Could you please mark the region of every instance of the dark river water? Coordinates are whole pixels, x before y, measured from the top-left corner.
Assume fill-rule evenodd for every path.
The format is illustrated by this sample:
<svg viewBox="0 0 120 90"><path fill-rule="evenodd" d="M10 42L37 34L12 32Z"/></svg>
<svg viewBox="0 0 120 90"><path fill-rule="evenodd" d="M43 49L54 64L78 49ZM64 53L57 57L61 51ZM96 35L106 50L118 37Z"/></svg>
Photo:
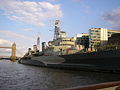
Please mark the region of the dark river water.
<svg viewBox="0 0 120 90"><path fill-rule="evenodd" d="M112 81L119 81L120 79L120 74L118 74L102 73L79 71L63 70L55 69L45 68L33 66L24 65L12 62L8 60L0 60L0 90L57 90L65 88L80 86L82 86L87 85L100 83Z"/></svg>

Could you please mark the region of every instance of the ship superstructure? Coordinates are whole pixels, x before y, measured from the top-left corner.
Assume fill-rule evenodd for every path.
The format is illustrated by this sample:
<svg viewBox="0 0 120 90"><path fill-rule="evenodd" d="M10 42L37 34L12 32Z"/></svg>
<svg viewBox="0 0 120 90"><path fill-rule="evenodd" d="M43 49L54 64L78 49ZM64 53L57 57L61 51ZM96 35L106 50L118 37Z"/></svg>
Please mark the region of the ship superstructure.
<svg viewBox="0 0 120 90"><path fill-rule="evenodd" d="M46 47L47 46L42 46L47 48L44 49L43 50L45 55L63 55L77 52L77 50L75 46L75 38L73 37L67 37L66 32L65 32L60 29L60 22L61 24L60 20L56 20L55 23L55 28L53 41L49 41L48 44L48 46ZM47 45L45 43L41 45Z"/></svg>

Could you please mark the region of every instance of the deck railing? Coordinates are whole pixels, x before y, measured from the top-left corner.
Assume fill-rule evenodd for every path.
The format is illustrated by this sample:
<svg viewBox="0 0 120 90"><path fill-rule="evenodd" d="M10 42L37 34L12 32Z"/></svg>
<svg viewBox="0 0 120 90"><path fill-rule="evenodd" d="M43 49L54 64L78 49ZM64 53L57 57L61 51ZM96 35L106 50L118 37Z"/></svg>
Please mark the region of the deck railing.
<svg viewBox="0 0 120 90"><path fill-rule="evenodd" d="M98 84L91 85L82 87L77 87L71 88L61 89L64 90L120 90L120 81L116 81L118 82L110 82Z"/></svg>

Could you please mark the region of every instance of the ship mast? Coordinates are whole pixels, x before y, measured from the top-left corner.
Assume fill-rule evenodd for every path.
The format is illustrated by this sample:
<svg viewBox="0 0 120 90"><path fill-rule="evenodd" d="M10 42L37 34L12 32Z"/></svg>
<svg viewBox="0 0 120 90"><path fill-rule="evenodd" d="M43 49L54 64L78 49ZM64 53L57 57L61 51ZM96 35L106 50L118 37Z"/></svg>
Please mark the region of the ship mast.
<svg viewBox="0 0 120 90"><path fill-rule="evenodd" d="M55 23L55 28L54 35L54 39L52 40L55 40L59 38L60 38L60 20L56 20Z"/></svg>

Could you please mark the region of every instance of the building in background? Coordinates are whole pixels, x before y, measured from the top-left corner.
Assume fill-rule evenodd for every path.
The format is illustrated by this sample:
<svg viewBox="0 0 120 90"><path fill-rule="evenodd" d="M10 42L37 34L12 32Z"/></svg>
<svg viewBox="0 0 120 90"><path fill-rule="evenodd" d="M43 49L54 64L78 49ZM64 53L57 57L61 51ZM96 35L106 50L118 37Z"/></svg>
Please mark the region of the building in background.
<svg viewBox="0 0 120 90"><path fill-rule="evenodd" d="M89 47L89 34L85 33L81 33L83 34L77 34L76 37L76 47L80 50L85 49L83 50L87 51Z"/></svg>
<svg viewBox="0 0 120 90"><path fill-rule="evenodd" d="M44 54L47 47L46 42L42 42L42 54Z"/></svg>
<svg viewBox="0 0 120 90"><path fill-rule="evenodd" d="M120 33L120 31L113 30L109 30L108 28L108 38L112 36L111 35L118 33Z"/></svg>
<svg viewBox="0 0 120 90"><path fill-rule="evenodd" d="M89 29L89 36L90 34L89 39L90 47L95 48L97 46L106 44L108 40L108 32L106 28L93 28Z"/></svg>
<svg viewBox="0 0 120 90"><path fill-rule="evenodd" d="M106 45L108 41L108 38L111 37L112 34L116 33L120 33L120 31L108 30L110 29L102 28L92 28L90 29L89 30L89 46L92 48L97 48L95 47Z"/></svg>
<svg viewBox="0 0 120 90"><path fill-rule="evenodd" d="M37 47L37 46L38 45L33 45L33 50L35 54L38 50Z"/></svg>
<svg viewBox="0 0 120 90"><path fill-rule="evenodd" d="M116 34L112 34L111 37L108 38L108 45L120 45L120 33L114 33Z"/></svg>
<svg viewBox="0 0 120 90"><path fill-rule="evenodd" d="M37 50L41 51L40 50L40 37L38 35L37 42Z"/></svg>

